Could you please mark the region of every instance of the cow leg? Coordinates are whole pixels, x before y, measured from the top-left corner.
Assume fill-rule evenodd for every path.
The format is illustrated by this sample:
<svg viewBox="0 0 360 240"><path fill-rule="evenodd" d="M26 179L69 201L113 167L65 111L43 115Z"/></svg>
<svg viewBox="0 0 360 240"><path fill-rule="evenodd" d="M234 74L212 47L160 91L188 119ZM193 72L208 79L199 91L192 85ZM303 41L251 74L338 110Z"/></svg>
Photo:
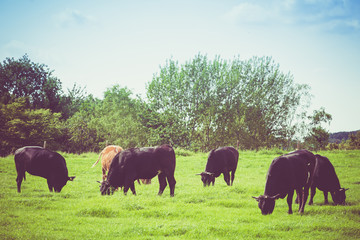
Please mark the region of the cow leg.
<svg viewBox="0 0 360 240"><path fill-rule="evenodd" d="M49 187L50 192L53 192L53 188L52 181L49 179L47 179L48 189Z"/></svg>
<svg viewBox="0 0 360 240"><path fill-rule="evenodd" d="M124 184L124 190L123 188L124 195L128 195L127 194L129 188L129 185L128 184Z"/></svg>
<svg viewBox="0 0 360 240"><path fill-rule="evenodd" d="M166 178L165 174L164 173L160 173L158 176L159 184L159 190L158 195L162 195L163 192L167 185Z"/></svg>
<svg viewBox="0 0 360 240"><path fill-rule="evenodd" d="M174 197L174 193L176 181L173 175L168 175L167 178L168 184L169 182L170 192L170 196L173 197Z"/></svg>
<svg viewBox="0 0 360 240"><path fill-rule="evenodd" d="M323 191L324 197L324 204L329 204L328 199L328 192L327 191Z"/></svg>
<svg viewBox="0 0 360 240"><path fill-rule="evenodd" d="M24 161L23 163L20 159L19 160L17 155L15 155L15 163L17 174L16 183L17 181L17 190L20 194L21 190L21 185L24 178L25 181L25 168Z"/></svg>
<svg viewBox="0 0 360 240"><path fill-rule="evenodd" d="M288 214L292 214L293 213L292 208L292 204L294 191L293 190L289 192L287 198L287 202L289 210L288 209Z"/></svg>
<svg viewBox="0 0 360 240"><path fill-rule="evenodd" d="M234 179L235 175L235 171L231 171L231 184L230 184L232 187Z"/></svg>
<svg viewBox="0 0 360 240"><path fill-rule="evenodd" d="M135 185L134 187L134 183L133 181L130 185L130 188L134 196L135 194L136 196Z"/></svg>
<svg viewBox="0 0 360 240"><path fill-rule="evenodd" d="M226 182L229 187L230 185L230 175L228 171L227 171L223 173L225 182Z"/></svg>
<svg viewBox="0 0 360 240"><path fill-rule="evenodd" d="M313 199L316 193L316 188L317 187L313 186L311 188L311 193L309 203L309 205L313 205Z"/></svg>
<svg viewBox="0 0 360 240"><path fill-rule="evenodd" d="M24 170L22 174L22 172L19 173L18 171L18 175L16 179L17 185L17 190L20 194L21 190L21 186L25 173L25 172Z"/></svg>

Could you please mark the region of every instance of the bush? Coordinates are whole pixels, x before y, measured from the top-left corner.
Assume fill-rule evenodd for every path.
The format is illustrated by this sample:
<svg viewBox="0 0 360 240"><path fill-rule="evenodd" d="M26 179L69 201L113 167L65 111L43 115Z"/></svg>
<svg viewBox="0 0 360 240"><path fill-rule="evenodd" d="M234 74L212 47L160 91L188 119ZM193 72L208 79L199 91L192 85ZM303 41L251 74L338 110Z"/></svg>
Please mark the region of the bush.
<svg viewBox="0 0 360 240"><path fill-rule="evenodd" d="M176 156L189 156L194 155L194 151L193 153L192 151L181 148L176 148L174 149Z"/></svg>

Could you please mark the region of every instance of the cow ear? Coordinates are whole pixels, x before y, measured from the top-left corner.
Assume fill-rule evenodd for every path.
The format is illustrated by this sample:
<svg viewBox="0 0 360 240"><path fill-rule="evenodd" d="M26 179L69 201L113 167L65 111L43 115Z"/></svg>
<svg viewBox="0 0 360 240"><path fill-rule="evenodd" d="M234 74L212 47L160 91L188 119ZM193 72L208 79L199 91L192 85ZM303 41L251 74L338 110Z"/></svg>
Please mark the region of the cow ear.
<svg viewBox="0 0 360 240"><path fill-rule="evenodd" d="M259 197L256 197L252 196L252 198L254 198L258 203L259 201Z"/></svg>
<svg viewBox="0 0 360 240"><path fill-rule="evenodd" d="M68 181L73 181L75 178L75 176L71 176L73 177L68 177Z"/></svg>

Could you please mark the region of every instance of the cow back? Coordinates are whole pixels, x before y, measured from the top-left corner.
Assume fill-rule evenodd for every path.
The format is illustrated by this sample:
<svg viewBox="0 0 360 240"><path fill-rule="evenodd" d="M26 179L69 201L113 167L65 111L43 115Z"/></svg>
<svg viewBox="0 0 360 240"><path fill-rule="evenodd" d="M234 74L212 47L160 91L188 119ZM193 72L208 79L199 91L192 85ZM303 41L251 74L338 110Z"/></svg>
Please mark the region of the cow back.
<svg viewBox="0 0 360 240"><path fill-rule="evenodd" d="M33 175L40 176L45 178L49 178L51 176L55 176L59 178L68 179L68 172L65 160L61 155L55 152L39 147L25 147L18 149L15 153L15 161L16 165L23 165L25 171L26 171Z"/></svg>

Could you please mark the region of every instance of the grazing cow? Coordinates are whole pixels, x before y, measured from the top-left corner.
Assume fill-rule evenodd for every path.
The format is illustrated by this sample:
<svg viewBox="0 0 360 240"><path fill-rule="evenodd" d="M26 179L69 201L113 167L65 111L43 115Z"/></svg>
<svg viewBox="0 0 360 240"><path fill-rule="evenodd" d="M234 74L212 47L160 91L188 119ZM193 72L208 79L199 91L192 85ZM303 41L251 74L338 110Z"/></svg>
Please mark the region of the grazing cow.
<svg viewBox="0 0 360 240"><path fill-rule="evenodd" d="M315 163L315 155L306 150L298 150L274 159L271 164L268 171L264 194L258 197L252 197L258 201L258 205L263 215L270 214L273 212L275 205L275 200L287 197L287 201L289 209L287 213L292 214L292 202L294 191L295 190L300 197L301 195L299 206L299 212L303 213L312 180Z"/></svg>
<svg viewBox="0 0 360 240"><path fill-rule="evenodd" d="M225 181L227 185L232 186L235 175L236 168L237 168L239 153L235 148L231 147L222 147L220 148L211 150L209 154L207 163L205 171L196 175L201 175L201 179L203 183L204 187L209 186L211 182L214 186L215 178L218 177L222 173ZM231 179L230 176L230 171L231 173Z"/></svg>
<svg viewBox="0 0 360 240"><path fill-rule="evenodd" d="M21 191L21 184L23 179L26 180L25 175L26 171L33 175L42 177L47 179L48 187L50 191L60 192L65 185L66 185L67 181L73 181L74 177L68 177L68 171L65 160L61 155L57 153L41 147L33 146L27 146L16 150L14 158L17 172L17 187L19 194Z"/></svg>
<svg viewBox="0 0 360 240"><path fill-rule="evenodd" d="M335 172L335 170L329 159L323 156L319 155L314 155L316 156L316 160L313 179L311 187L311 194L310 198L309 205L313 205L313 199L316 192L316 187L324 193L325 204L328 204L328 193L329 191L335 204L339 204L344 205L346 197L345 191L349 189L341 188L339 180Z"/></svg>
<svg viewBox="0 0 360 240"><path fill-rule="evenodd" d="M119 146L113 145L109 145L103 149L99 155L98 160L91 166L94 167L99 161L101 156L102 174L102 176L103 182L106 178L106 173L108 172L111 163L116 154L124 150Z"/></svg>
<svg viewBox="0 0 360 240"><path fill-rule="evenodd" d="M162 194L168 182L170 189L170 196L174 196L175 185L176 183L174 176L176 162L175 153L172 147L168 145L162 145L157 147L139 148L133 148L125 150L117 154L111 163L107 179L101 183L100 190L102 195L109 194L110 187L116 188L119 187L123 187L124 194L126 195L129 188L135 196L136 194L134 185L134 181L140 179L151 179L157 175L158 177L160 187L159 190L158 195Z"/></svg>

